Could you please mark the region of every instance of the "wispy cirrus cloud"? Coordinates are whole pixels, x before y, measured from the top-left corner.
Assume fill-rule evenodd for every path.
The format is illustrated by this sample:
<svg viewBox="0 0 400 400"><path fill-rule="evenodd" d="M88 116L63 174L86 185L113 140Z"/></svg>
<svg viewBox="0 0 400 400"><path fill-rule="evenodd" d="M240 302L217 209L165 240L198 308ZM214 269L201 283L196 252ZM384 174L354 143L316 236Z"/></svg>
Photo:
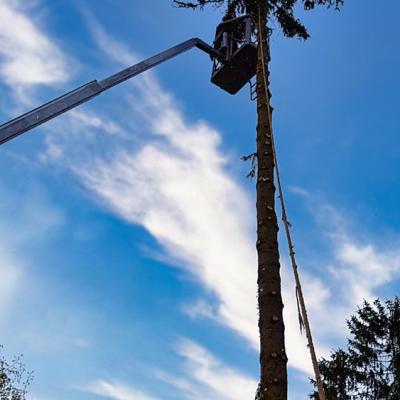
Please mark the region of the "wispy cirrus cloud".
<svg viewBox="0 0 400 400"><path fill-rule="evenodd" d="M105 160L97 158L94 163L78 172L87 188L94 192L105 204L126 220L143 226L158 240L175 264L179 265L194 275L216 298L216 304L210 305L201 300L194 305L185 307L187 314L205 316L228 326L248 341L254 349L258 349L256 290L256 256L254 244L254 214L249 197L244 190L226 171L228 160L220 147L221 143L220 134L205 122L189 123L184 117L170 95L164 91L154 76L148 74L133 83L138 92L138 101L130 103L138 118L138 123L151 133L151 139L133 151L119 150ZM306 371L310 370L304 339L298 334L296 308L294 303L286 307L286 311L295 317L289 331L288 345L291 365ZM137 59L126 47L111 38L96 24L94 34L102 49L119 49L109 55L121 62L131 62Z"/></svg>
<svg viewBox="0 0 400 400"><path fill-rule="evenodd" d="M203 391L203 398L214 398L224 400L240 400L254 397L257 386L257 381L253 378L242 373L226 365L204 348L198 344L188 339L182 339L179 346L178 352L184 359L184 366L192 380L186 387L191 388L194 394L197 386L197 392Z"/></svg>
<svg viewBox="0 0 400 400"><path fill-rule="evenodd" d="M80 143L71 148L71 134L66 142L59 134L52 137L52 146L49 151L58 155L66 153L75 155L82 150L83 157L72 163L67 154L60 160L77 174L88 189L123 218L145 227L164 247L171 258L198 278L201 283L221 300L217 313L220 318L253 343L257 342L255 297L249 298L245 293L256 293L255 262L254 250L248 239L252 234L252 208L248 197L240 187L225 171L227 160L219 148L221 140L219 133L205 122L187 122L172 98L159 84L155 76L146 74L132 82L136 89L135 102L130 94L125 99L141 127L150 134L151 142L143 140L139 143L120 141L113 136L111 150L104 157L90 150L91 143L99 137L89 137L86 132L90 131L85 124L81 125ZM123 63L136 59L125 47L112 40L97 24L94 33L101 47L107 49L118 49L114 55ZM241 272L232 274L233 269Z"/></svg>
<svg viewBox="0 0 400 400"><path fill-rule="evenodd" d="M103 398L107 398L115 400L157 400L155 397L151 396L144 392L128 385L119 382L113 381L101 380L97 380L89 384L78 389L81 391L93 394L99 396Z"/></svg>
<svg viewBox="0 0 400 400"><path fill-rule="evenodd" d="M331 205L321 202L317 207L313 207L312 214L326 239L331 245L332 256L323 263L321 269L324 273L324 278L319 279L325 290L325 300L320 304L316 303L314 312L321 335L326 334L333 327L333 332L338 333L345 330L345 321L355 310L356 305L361 304L363 300L371 300L377 297L377 291L389 283L400 279L400 251L395 242L387 243L383 246L375 244L372 240L359 240L349 232L346 216L341 213Z"/></svg>
<svg viewBox="0 0 400 400"><path fill-rule="evenodd" d="M19 260L15 260L4 247L5 246L0 246L0 274L1 278L0 283L0 291L1 295L0 300L0 314L6 310L9 305L19 286L21 279L22 271L21 266Z"/></svg>
<svg viewBox="0 0 400 400"><path fill-rule="evenodd" d="M32 17L36 9L42 6L40 2L19 0L0 1L0 80L10 89L4 93L10 93L17 97L18 106L31 106L31 90L39 86L49 86L62 84L68 80L70 76L68 58L49 34L45 30L40 21ZM62 226L65 220L65 216L61 210L52 203L46 190L40 185L25 184L23 191L1 184L0 189L0 233L2 240L0 247L0 310L13 305L12 301L21 291L26 282L32 260L27 260L22 249L33 240L42 240L54 232L54 228ZM12 162L22 163L32 168L31 160L24 155L14 152L9 152L7 148L2 148L3 154L11 158ZM88 122L86 117L85 122L98 125L98 119L92 118ZM31 287L34 279L29 277ZM108 128L112 128L111 123Z"/></svg>
<svg viewBox="0 0 400 400"><path fill-rule="evenodd" d="M162 244L172 258L192 273L209 289L222 300L218 312L219 316L232 327L240 327L239 331L247 338L252 337L256 340L256 315L255 298L249 298L248 293L256 293L255 280L255 254L250 242L252 214L249 201L237 185L223 170L224 161L217 149L218 135L204 124L178 126L183 122L178 115L170 115L165 122L172 125L167 127L159 120L157 126L170 132L166 132L167 139L155 140L135 153L119 151L111 161L97 160L91 167L78 171L85 185L99 196L103 201L123 218L143 226ZM169 134L181 136L182 141L175 137L169 138ZM177 126L171 118L177 118Z"/></svg>
<svg viewBox="0 0 400 400"><path fill-rule="evenodd" d="M55 43L44 33L37 23L27 16L26 9L33 5L25 1L15 0L0 2L0 38L1 42L0 51L0 76L6 84L10 86L20 101L25 103L24 90L34 85L51 85L63 83L69 78L65 56Z"/></svg>
<svg viewBox="0 0 400 400"><path fill-rule="evenodd" d="M2 239L0 246L0 312L9 308L13 305L12 301L17 294L21 292L24 281L26 284L26 269L29 262L25 257L21 249L34 239L37 240L44 239L50 232L54 232L55 228L60 226L64 223L65 217L62 211L57 208L50 200L46 191L40 187L34 186L28 187L21 191L15 192L0 184L0 235ZM29 201L25 200L29 197Z"/></svg>
<svg viewBox="0 0 400 400"><path fill-rule="evenodd" d="M112 150L104 156L89 152L79 166L74 164L73 169L88 189L108 208L130 223L141 225L156 238L173 262L192 274L214 297L215 301L211 306L201 300L187 313L210 317L232 329L245 339L254 349L258 349L256 290L256 256L254 244L254 213L250 198L243 188L227 172L228 159L223 151L220 134L206 122L192 122L187 120L170 94L163 89L153 74L148 73L131 83L137 92L125 96L136 121L149 136L137 143L113 142ZM398 276L397 251L380 251L371 243L360 243L334 223L341 215L332 208L329 217L332 223L320 227L331 240L332 256L329 261L321 259L321 270L315 275L308 274L302 267L303 282L308 303L320 354L326 354L335 343L330 341L332 334L342 338L344 334L345 319L364 296L373 296L376 289L387 281L377 277L389 261L393 264L385 279L394 279ZM299 334L294 288L290 270L283 266L287 346L290 366L310 374L311 366L304 338ZM124 45L116 41L92 21L92 28L99 47L106 51L113 60L127 65L138 59ZM307 192L300 188L297 193L307 198ZM364 272L365 279L356 278ZM328 329L331 335L325 340ZM325 208L321 203L315 207Z"/></svg>
<svg viewBox="0 0 400 400"><path fill-rule="evenodd" d="M175 398L189 400L215 399L222 400L240 400L254 397L257 386L257 381L243 373L225 364L197 343L183 337L179 342L176 351L182 359L182 363L173 373L155 369L154 376L155 381L162 382L176 391ZM78 390L117 400L157 400L153 395L118 381L98 379L86 385L80 386Z"/></svg>

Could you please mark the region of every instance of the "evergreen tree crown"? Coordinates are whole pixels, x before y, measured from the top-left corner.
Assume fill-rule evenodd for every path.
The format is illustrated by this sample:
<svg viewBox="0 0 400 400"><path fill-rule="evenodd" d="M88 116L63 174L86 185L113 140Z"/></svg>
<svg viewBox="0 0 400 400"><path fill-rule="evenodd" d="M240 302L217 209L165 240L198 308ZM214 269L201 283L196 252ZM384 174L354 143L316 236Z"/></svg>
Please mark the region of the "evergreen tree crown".
<svg viewBox="0 0 400 400"><path fill-rule="evenodd" d="M310 37L308 30L298 18L294 14L295 6L300 5L306 10L311 10L321 5L338 9L343 5L344 0L201 0L193 1L173 0L174 5L178 7L196 9L203 9L206 5L225 6L229 9L237 11L239 13L245 13L257 15L260 6L265 8L267 20L271 19L275 19L281 28L285 36L290 38L297 37L305 40Z"/></svg>

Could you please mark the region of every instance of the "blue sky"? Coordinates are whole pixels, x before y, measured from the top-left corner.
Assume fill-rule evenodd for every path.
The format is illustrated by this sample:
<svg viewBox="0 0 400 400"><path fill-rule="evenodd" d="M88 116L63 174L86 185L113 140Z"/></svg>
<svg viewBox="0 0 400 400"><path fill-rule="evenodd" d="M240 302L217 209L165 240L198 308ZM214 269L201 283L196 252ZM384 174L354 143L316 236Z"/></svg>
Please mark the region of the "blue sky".
<svg viewBox="0 0 400 400"><path fill-rule="evenodd" d="M239 158L255 150L255 104L250 102L247 87L234 98L208 83L211 66L207 56L194 50L1 147L0 206L0 305L1 343L7 356L23 353L28 368L36 372L29 394L29 400L75 399L80 400L183 400L190 399L237 400L253 398L258 378L254 182L245 178L249 168ZM400 230L398 162L400 154L398 135L400 124L398 99L400 58L396 27L400 6L396 0L383 1L386 8L377 10L375 0L347 1L341 13L321 9L302 15L313 37L309 42L286 40L277 29L272 39L271 87L273 95L275 133L296 249L319 354L328 355L330 350L346 342L345 320L364 299L385 298L400 293ZM211 43L222 10L199 13L172 8L170 1L162 1L90 0L6 0L0 2L0 111L3 122L89 80L103 78L124 67L195 35ZM293 282L288 265L284 237L280 237L291 400L304 399L309 390L310 362L298 328Z"/></svg>

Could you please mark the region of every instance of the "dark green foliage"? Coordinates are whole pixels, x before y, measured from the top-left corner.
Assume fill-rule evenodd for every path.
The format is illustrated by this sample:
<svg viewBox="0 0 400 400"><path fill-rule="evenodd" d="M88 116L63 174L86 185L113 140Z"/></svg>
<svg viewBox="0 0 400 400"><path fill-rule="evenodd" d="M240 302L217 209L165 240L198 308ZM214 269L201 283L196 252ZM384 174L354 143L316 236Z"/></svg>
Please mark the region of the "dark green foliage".
<svg viewBox="0 0 400 400"><path fill-rule="evenodd" d="M400 400L400 298L396 297L394 300L383 302L376 300L372 304L365 302L358 310L356 315L352 316L347 323L351 334L346 351L340 349L332 353L330 360L322 359L319 364L323 376L328 400ZM314 393L311 398L318 399L318 395Z"/></svg>
<svg viewBox="0 0 400 400"><path fill-rule="evenodd" d="M301 5L306 10L311 10L320 5L338 8L344 3L344 0L207 0L187 1L173 0L174 4L179 7L190 8L194 9L198 8L202 9L206 5L220 6L225 5L229 8L235 10L239 13L249 13L257 16L259 5L265 5L267 12L267 20L274 19L278 22L285 36L290 37L297 37L305 40L309 38L309 34L306 28L294 14L294 9L297 4Z"/></svg>
<svg viewBox="0 0 400 400"><path fill-rule="evenodd" d="M25 365L21 362L21 357L14 358L11 362L7 362L4 357L0 357L0 400L26 400L26 390L32 378L32 373L26 371ZM2 348L0 345L0 352Z"/></svg>

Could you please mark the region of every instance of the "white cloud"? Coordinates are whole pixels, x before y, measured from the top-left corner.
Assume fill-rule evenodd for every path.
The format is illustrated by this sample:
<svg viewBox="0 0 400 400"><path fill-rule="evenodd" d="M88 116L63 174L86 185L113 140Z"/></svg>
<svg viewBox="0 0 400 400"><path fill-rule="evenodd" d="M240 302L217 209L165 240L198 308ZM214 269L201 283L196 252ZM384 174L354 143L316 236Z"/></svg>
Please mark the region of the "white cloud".
<svg viewBox="0 0 400 400"><path fill-rule="evenodd" d="M337 339L342 340L347 334L346 320L364 300L370 301L377 297L377 290L383 287L387 283L400 279L400 252L397 247L379 249L372 242L362 243L358 241L348 233L348 228L345 217L332 206L327 204L312 202L310 209L315 218L323 236L330 242L331 254L324 259L321 255L317 255L320 261L320 268L316 277L300 268L303 286L314 335L318 339L317 343L318 355L329 356L329 349L337 345ZM292 365L303 370L310 369L308 351L303 351L305 344L305 339L294 333L298 329L296 303L292 273L285 268L283 274L286 324L288 332L287 344L289 356L296 355L292 359ZM302 363L301 352L305 356ZM303 197L302 191L296 192Z"/></svg>
<svg viewBox="0 0 400 400"><path fill-rule="evenodd" d="M10 257L9 253L4 247L4 243L0 247L0 277L1 275L0 284L0 314L6 310L15 295L22 277L22 272L21 267L18 261L16 261Z"/></svg>
<svg viewBox="0 0 400 400"><path fill-rule="evenodd" d="M219 360L204 348L191 340L185 339L181 339L176 352L182 357L183 362L177 370L182 371L173 373L155 369L154 378L164 382L168 385L177 389L176 398L191 400L202 400L206 398L216 400L240 400L254 397L257 386L257 381L246 375L234 369L229 367ZM78 390L117 400L156 400L152 396L134 387L116 381L100 379L78 388Z"/></svg>
<svg viewBox="0 0 400 400"><path fill-rule="evenodd" d="M400 274L400 251L390 252L383 252L379 251L371 244L361 246L346 240L338 247L337 254L338 262L342 265L337 269L331 266L331 273L335 278L344 280L347 284L346 286L351 289L348 293L351 300L359 304L363 299L370 300L375 296L373 291L384 284L390 282L395 276ZM351 267L345 269L343 266ZM346 290L342 292L345 294Z"/></svg>
<svg viewBox="0 0 400 400"><path fill-rule="evenodd" d="M324 322L322 331L327 331L332 325L337 332L345 328L345 318L355 311L355 306L360 304L365 300L370 301L377 297L377 290L390 282L400 278L400 251L396 248L379 249L372 243L359 243L344 232L340 232L331 236L334 254L335 258L327 265L327 279L331 288L331 295L325 300L330 309L328 313L323 313L323 306L319 311L319 319Z"/></svg>
<svg viewBox="0 0 400 400"><path fill-rule="evenodd" d="M156 79L148 77L135 85L140 91L140 101L130 103L143 118L154 137L138 151L121 151L115 154L112 160L100 160L80 171L86 186L92 190L110 207L124 219L144 226L164 247L174 261L194 274L202 284L216 295L218 302L215 307L201 301L185 308L185 312L191 316L207 317L229 326L247 340L253 348L258 349L257 309L256 302L256 258L253 229L254 215L250 200L242 188L225 171L227 161L219 147L220 141L219 133L205 123L190 124L186 121L170 97L159 85ZM290 365L311 372L309 358L304 340L299 334L295 302L285 307L288 332L287 343ZM122 61L132 61L136 57L127 55L128 50L114 43L96 26L96 36L98 40L106 40L101 47L108 49L119 48L118 55L124 54ZM320 283L310 279L308 286L320 288ZM289 297L293 286L288 286L284 294Z"/></svg>
<svg viewBox="0 0 400 400"><path fill-rule="evenodd" d="M218 301L215 307L204 307L204 303L197 303L192 311L187 306L185 311L193 316L200 313L228 326L247 340L254 349L258 349L257 308L256 301L256 255L254 243L254 214L250 199L239 184L226 173L227 159L220 148L220 134L205 122L190 123L185 119L171 96L163 90L154 75L147 74L132 82L138 91L137 100L130 103L140 125L146 130L151 132L151 141L143 144L141 148L118 149L104 158L97 155L88 158L83 165L73 169L82 179L86 187L96 194L103 203L127 221L142 225L157 239L174 262L190 272L208 289L215 295ZM288 323L288 352L291 365L310 372L310 366L303 338L298 333L295 303L284 310L287 314L296 317ZM95 36L103 49L119 49L110 55L125 63L132 62L138 57L129 54L127 49L110 38L96 24Z"/></svg>
<svg viewBox="0 0 400 400"><path fill-rule="evenodd" d="M16 305L25 286L29 283L29 289L33 286L36 277L30 276L28 266L33 263L26 258L23 249L34 240L37 241L45 239L50 232L64 223L65 217L63 213L51 203L46 192L42 188L32 185L21 191L13 191L8 187L0 186L0 235L1 239L0 248L0 314L18 309Z"/></svg>
<svg viewBox="0 0 400 400"><path fill-rule="evenodd" d="M78 110L80 109L74 109L69 112L69 116L73 118L73 122L77 124L81 129L83 125L84 126L90 128L95 128L100 129L105 132L109 134L117 134L121 133L121 128L117 124L110 120L105 118L102 118L92 112L88 111Z"/></svg>
<svg viewBox="0 0 400 400"><path fill-rule="evenodd" d="M201 299L192 304L188 304L184 305L183 310L187 315L193 319L201 317L204 317L210 319L215 319L216 312L214 307L209 303Z"/></svg>
<svg viewBox="0 0 400 400"><path fill-rule="evenodd" d="M86 146L90 143L94 144L98 143L102 140L107 142L108 136L112 139L114 135L121 139L126 137L124 130L116 123L105 117L101 117L89 110L73 109L63 116L52 121L44 126L47 133L45 137L45 150L39 154L39 159L43 164L65 160L67 157L71 162L70 165L75 164L71 160L75 158L76 162L85 158L87 154Z"/></svg>
<svg viewBox="0 0 400 400"><path fill-rule="evenodd" d="M257 381L252 378L229 367L216 358L205 349L196 343L187 339L183 339L180 344L179 349L179 353L185 360L184 366L192 381L190 382L183 380L173 381L176 385L182 389L196 394L203 393L204 398L211 398L221 400L240 400L254 398L257 387Z"/></svg>
<svg viewBox="0 0 400 400"><path fill-rule="evenodd" d="M143 392L132 387L118 382L114 382L103 380L98 380L83 387L79 389L85 392L90 393L106 398L117 400L156 400L156 398L149 395Z"/></svg>
<svg viewBox="0 0 400 400"><path fill-rule="evenodd" d="M310 194L308 191L301 187L292 185L287 187L288 191L290 191L290 192L301 196L308 199L309 197L310 199Z"/></svg>
<svg viewBox="0 0 400 400"><path fill-rule="evenodd" d="M255 344L257 340L255 295L256 291L256 260L253 246L250 240L253 215L249 199L240 187L224 170L226 162L219 147L219 134L205 123L189 124L171 104L165 103L151 112L157 114L157 123L152 126L152 133L160 136L136 152L120 150L109 160L100 159L79 171L85 185L99 196L103 201L123 218L143 226L161 243L170 255L195 276L220 299L218 314L222 320Z"/></svg>
<svg viewBox="0 0 400 400"><path fill-rule="evenodd" d="M135 101L128 100L137 122L143 130L151 133L153 141L144 143L141 147L123 142L117 147L118 138L113 139L112 151L103 157L96 153L87 154L76 163L63 160L63 164L69 165L82 179L85 185L124 219L143 226L164 246L170 257L193 274L221 300L217 312L219 318L249 340L257 347L258 336L256 326L257 317L255 297L249 297L246 293L256 293L256 261L254 247L248 239L252 237L253 211L249 199L242 189L226 172L227 158L220 149L220 134L205 122L189 123L184 117L174 102L172 96L165 92L153 75L147 73L134 80L133 84L137 90ZM111 56L124 63L130 63L137 59L122 45L110 38L99 26L92 22L95 36L102 48L112 52ZM55 137L54 146L59 146L63 149L71 144L60 141ZM86 126L81 126L81 138L87 138ZM69 153L77 154L79 146L74 147ZM57 156L66 152L55 147Z"/></svg>
<svg viewBox="0 0 400 400"><path fill-rule="evenodd" d="M226 171L228 160L221 148L220 134L205 122L190 123L178 108L170 94L166 93L153 75L148 73L132 81L137 93L127 97L137 125L152 136L140 143L121 142L114 138L112 150L104 156L94 152L86 154L84 160L71 166L88 189L109 208L125 220L142 226L156 238L172 260L190 273L216 297L217 304L210 307L200 302L188 313L211 317L228 326L247 340L254 349L258 349L256 293L256 256L254 242L254 211L249 197L244 190ZM326 275L322 278L309 274L301 268L306 299L320 354L326 354L333 343L329 341L332 336L342 337L345 333L345 319L364 296L373 296L375 290L388 280L398 276L398 261L387 271L385 266L389 261L398 260L397 253L378 252L372 244L360 245L347 235L342 227L340 214L331 209L325 210L331 223L320 223L324 232L331 232L333 255L329 261L322 260L319 276ZM311 367L304 337L300 337L291 271L283 265L287 347L290 365L309 374ZM98 43L115 60L128 65L138 59L127 48L112 39L97 25L93 25ZM307 199L309 194L300 188L291 189Z"/></svg>
<svg viewBox="0 0 400 400"><path fill-rule="evenodd" d="M378 246L371 240L359 241L349 233L347 218L333 207L329 205L320 205L320 210L316 216L318 222L321 226L325 226L325 231L330 241L334 258L326 265L335 291L334 296L341 300L342 304L351 307L361 303L364 299L370 300L376 297L376 290L391 281L400 278L400 251L396 243L388 243Z"/></svg>
<svg viewBox="0 0 400 400"><path fill-rule="evenodd" d="M84 349L88 348L90 345L90 341L84 338L77 338L74 343L77 347Z"/></svg>
<svg viewBox="0 0 400 400"><path fill-rule="evenodd" d="M136 55L131 52L129 48L122 43L116 40L107 33L103 28L89 12L84 12L85 18L86 16L86 21L98 46L109 58L127 66L135 63L139 61L139 59Z"/></svg>
<svg viewBox="0 0 400 400"><path fill-rule="evenodd" d="M22 87L31 85L42 84L50 85L64 82L68 78L68 74L64 57L62 53L58 48L38 26L35 22L26 15L26 8L30 6L26 1L12 0L12 1L0 1L0 42L1 40L0 53L1 58L0 65L0 75L5 82L16 90L20 90Z"/></svg>

